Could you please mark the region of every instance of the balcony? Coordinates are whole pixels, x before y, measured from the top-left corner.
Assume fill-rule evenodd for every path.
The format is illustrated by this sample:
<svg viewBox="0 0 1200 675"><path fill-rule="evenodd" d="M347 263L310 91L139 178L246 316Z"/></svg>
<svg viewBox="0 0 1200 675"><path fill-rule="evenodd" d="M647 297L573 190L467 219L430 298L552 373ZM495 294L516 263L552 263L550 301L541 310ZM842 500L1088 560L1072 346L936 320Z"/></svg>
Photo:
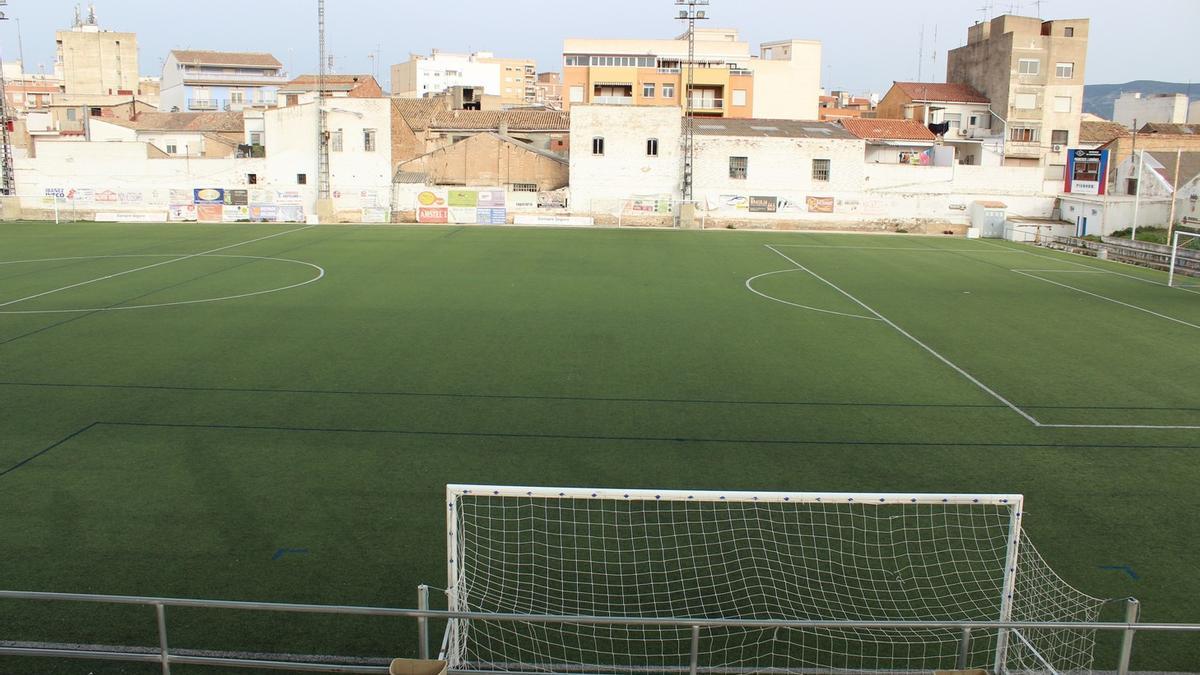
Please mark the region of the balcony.
<svg viewBox="0 0 1200 675"><path fill-rule="evenodd" d="M225 102L220 100L212 99L187 99L187 109L190 111L216 111L224 108Z"/></svg>
<svg viewBox="0 0 1200 675"><path fill-rule="evenodd" d="M681 74L681 68L663 68L661 67L657 69L657 74Z"/></svg>
<svg viewBox="0 0 1200 675"><path fill-rule="evenodd" d="M691 98L691 109L698 111L720 111L724 109L724 103L723 99L707 98Z"/></svg>
<svg viewBox="0 0 1200 675"><path fill-rule="evenodd" d="M273 106L275 102L262 100L258 101L232 101L221 99L187 99L187 111L203 112L212 111L239 112L250 109L265 109Z"/></svg>
<svg viewBox="0 0 1200 675"><path fill-rule="evenodd" d="M608 105L634 105L634 98L631 96L594 96L592 102L593 104Z"/></svg>
<svg viewBox="0 0 1200 675"><path fill-rule="evenodd" d="M211 72L185 71L182 75L185 84L202 83L206 84L219 83L230 83L244 85L258 85L281 86L290 81L286 74L268 75L235 72L231 73Z"/></svg>
<svg viewBox="0 0 1200 675"><path fill-rule="evenodd" d="M1008 140L1005 144L1004 149L1004 155L1011 157L1040 158L1044 155L1044 150L1040 142L1029 142Z"/></svg>

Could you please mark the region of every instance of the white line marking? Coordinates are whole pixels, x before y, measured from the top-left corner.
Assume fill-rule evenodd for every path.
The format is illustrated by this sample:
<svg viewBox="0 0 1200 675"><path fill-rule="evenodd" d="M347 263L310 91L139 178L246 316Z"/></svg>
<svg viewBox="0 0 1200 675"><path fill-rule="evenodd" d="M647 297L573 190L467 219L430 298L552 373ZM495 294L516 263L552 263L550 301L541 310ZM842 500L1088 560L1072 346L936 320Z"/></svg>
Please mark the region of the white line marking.
<svg viewBox="0 0 1200 675"><path fill-rule="evenodd" d="M1043 423L983 383L978 379L860 300L846 291L797 262L771 245L765 246L802 270L836 290L872 314L972 383L1032 424L1035 428L1060 429L1150 430L1200 430L1200 426L1180 425L1127 425L1051 424ZM1103 273L1108 270L1098 270Z"/></svg>
<svg viewBox="0 0 1200 675"><path fill-rule="evenodd" d="M270 239L292 233L309 229L316 226L306 226L247 241L237 243L198 253L185 255L180 257L158 263L116 273L43 292L22 298L0 303L1 308L64 291L150 269L201 256L209 255L233 248Z"/></svg>
<svg viewBox="0 0 1200 675"><path fill-rule="evenodd" d="M802 271L798 269L789 269L758 275L746 281L746 288L758 295L769 300L794 307L817 312L850 318L874 321L881 321L878 318L823 309L795 303L777 298L761 292L754 288L753 283L759 279L771 276L788 273L794 273Z"/></svg>
<svg viewBox="0 0 1200 675"><path fill-rule="evenodd" d="M0 310L0 315L64 314L140 310L176 306L210 303L240 299L290 290L302 287L322 280L326 275L326 269L312 263L288 259L254 256L226 255L209 255L200 257L226 258L256 260L290 263L306 266L317 270L317 275L312 279L288 286L229 296L167 303L113 307L49 310ZM172 257L180 254L143 254L132 255L91 256L0 262L0 266L27 263L50 262L73 260L124 258L145 258Z"/></svg>
<svg viewBox="0 0 1200 675"><path fill-rule="evenodd" d="M1035 426L1042 426L1038 420L989 387L966 371L872 308L851 294L807 268L772 246L768 244L766 247L817 279L826 284L863 308L945 364L982 390L1015 412Z"/></svg>
<svg viewBox="0 0 1200 675"><path fill-rule="evenodd" d="M1059 282L1044 278L1028 272L1020 270L1010 270L1018 274L1071 290L1105 301L1119 305L1142 312L1179 324L1196 329L1200 330L1200 325L1195 324L1141 307Z"/></svg>
<svg viewBox="0 0 1200 675"><path fill-rule="evenodd" d="M864 250L897 251L932 253L1019 253L1023 251L1012 250L994 251L989 249L975 248L954 249L942 248L916 247L861 246L824 245L790 244L773 244L769 246L784 248L838 249L847 250Z"/></svg>
<svg viewBox="0 0 1200 675"><path fill-rule="evenodd" d="M1074 270L1052 269L1012 269L1009 271L1016 272L1041 273L1066 274L1107 274L1108 272L1101 270Z"/></svg>
<svg viewBox="0 0 1200 675"><path fill-rule="evenodd" d="M1031 251L1009 249L1009 248L993 242L982 241L984 244L1006 250L1011 250L1038 258L1081 267L1131 279L1140 282L1173 289L1200 295L1200 291L1193 290L1182 287L1172 287L1165 283L1129 274L1077 262L1072 260L1038 254ZM1066 256L1078 255L1065 252L1059 252Z"/></svg>

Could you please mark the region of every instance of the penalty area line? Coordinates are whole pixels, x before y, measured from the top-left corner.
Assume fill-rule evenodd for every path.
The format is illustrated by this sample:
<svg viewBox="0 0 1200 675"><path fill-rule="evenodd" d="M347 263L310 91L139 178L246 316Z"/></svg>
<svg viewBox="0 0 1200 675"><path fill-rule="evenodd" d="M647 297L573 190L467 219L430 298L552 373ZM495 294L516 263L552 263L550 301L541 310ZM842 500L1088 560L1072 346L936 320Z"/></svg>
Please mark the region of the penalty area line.
<svg viewBox="0 0 1200 675"><path fill-rule="evenodd" d="M21 298L0 303L0 308L6 307L56 293L139 272L198 257L206 256L223 251L309 229L317 226L311 225L285 231L262 237L229 245L206 251L186 255L169 260L111 274L89 280L42 292Z"/></svg>
<svg viewBox="0 0 1200 675"><path fill-rule="evenodd" d="M1039 427L1043 425L1034 417L1020 408L962 368L944 356L856 297L830 281L822 277L771 245L765 246L792 264L832 288L858 305L930 354L986 393L1035 426Z"/></svg>

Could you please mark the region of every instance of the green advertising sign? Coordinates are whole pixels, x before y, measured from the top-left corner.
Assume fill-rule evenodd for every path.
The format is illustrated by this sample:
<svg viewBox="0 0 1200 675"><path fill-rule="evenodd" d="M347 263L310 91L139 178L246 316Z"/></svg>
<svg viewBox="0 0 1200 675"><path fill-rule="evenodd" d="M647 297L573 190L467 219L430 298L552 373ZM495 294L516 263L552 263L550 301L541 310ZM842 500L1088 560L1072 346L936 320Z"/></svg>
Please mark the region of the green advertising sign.
<svg viewBox="0 0 1200 675"><path fill-rule="evenodd" d="M477 207L478 203L478 192L467 190L450 190L448 196L448 205L451 207Z"/></svg>

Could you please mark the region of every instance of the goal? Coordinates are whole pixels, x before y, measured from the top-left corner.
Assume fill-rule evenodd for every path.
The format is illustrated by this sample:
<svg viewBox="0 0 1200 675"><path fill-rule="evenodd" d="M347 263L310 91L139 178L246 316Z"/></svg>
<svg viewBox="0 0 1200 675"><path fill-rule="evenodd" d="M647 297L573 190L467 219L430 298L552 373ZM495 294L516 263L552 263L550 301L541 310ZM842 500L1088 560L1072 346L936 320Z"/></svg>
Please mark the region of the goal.
<svg viewBox="0 0 1200 675"><path fill-rule="evenodd" d="M1193 288L1200 287L1200 232L1176 230L1172 239L1170 264L1168 285L1172 287L1188 287Z"/></svg>
<svg viewBox="0 0 1200 675"><path fill-rule="evenodd" d="M451 620L444 653L453 671L614 674L687 672L724 673L820 671L883 672L944 670L962 666L993 671L1061 672L1089 670L1095 633L1071 628L978 631L964 648L963 630L853 625L866 622L1097 621L1104 601L1074 590L1048 567L1021 531L1023 497L1016 495L804 494L567 489L452 485L447 488L448 596L452 612L520 615L520 619ZM841 622L835 627L743 626L744 620ZM654 620L715 619L731 625L703 625L695 651L691 626Z"/></svg>

